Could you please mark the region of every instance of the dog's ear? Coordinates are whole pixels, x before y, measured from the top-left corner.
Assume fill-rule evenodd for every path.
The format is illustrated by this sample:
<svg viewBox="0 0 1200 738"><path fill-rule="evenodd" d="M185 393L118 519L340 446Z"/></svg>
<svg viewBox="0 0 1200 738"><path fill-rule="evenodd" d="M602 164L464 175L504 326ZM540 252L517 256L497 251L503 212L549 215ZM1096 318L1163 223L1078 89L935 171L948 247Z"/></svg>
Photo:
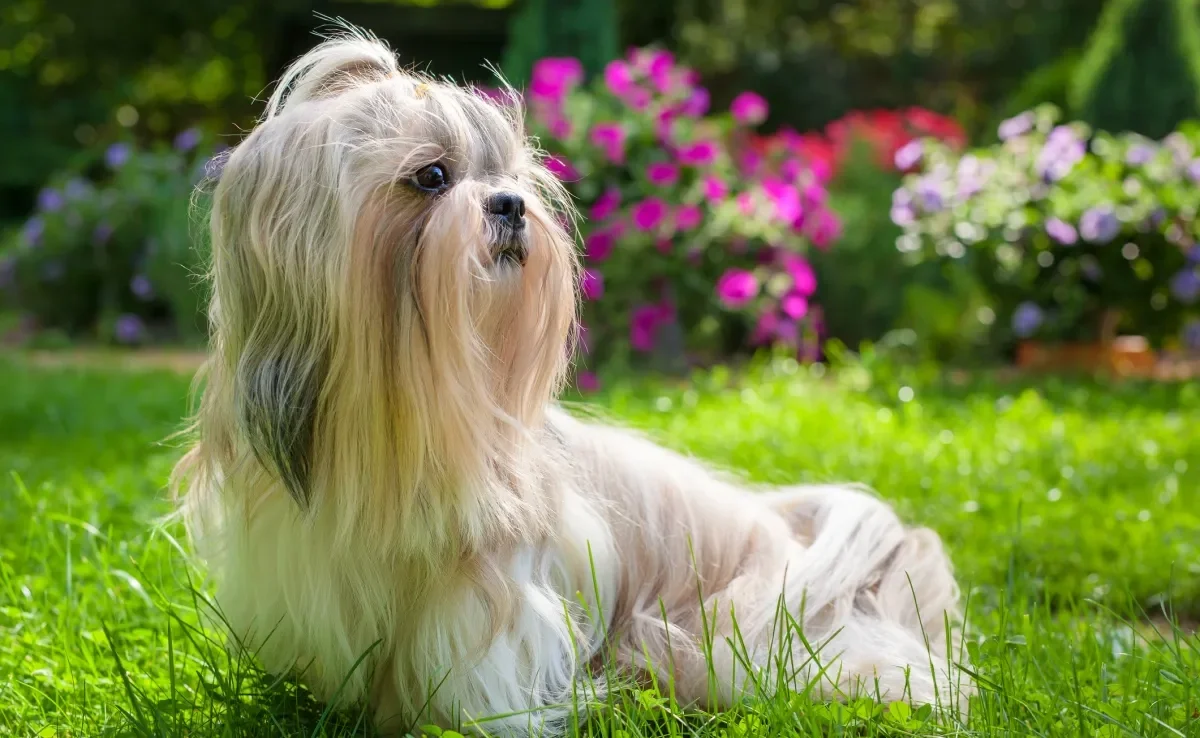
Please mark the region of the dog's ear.
<svg viewBox="0 0 1200 738"><path fill-rule="evenodd" d="M291 341L275 342L244 356L238 369L238 385L242 391L238 399L240 425L259 463L275 473L288 492L303 509L311 503L311 486L320 398L327 370L324 357L313 354L312 348Z"/></svg>
<svg viewBox="0 0 1200 738"><path fill-rule="evenodd" d="M378 38L363 30L343 24L343 30L300 57L283 74L267 104L267 118L276 115L287 105L330 97L360 85L389 77L400 73L395 54Z"/></svg>

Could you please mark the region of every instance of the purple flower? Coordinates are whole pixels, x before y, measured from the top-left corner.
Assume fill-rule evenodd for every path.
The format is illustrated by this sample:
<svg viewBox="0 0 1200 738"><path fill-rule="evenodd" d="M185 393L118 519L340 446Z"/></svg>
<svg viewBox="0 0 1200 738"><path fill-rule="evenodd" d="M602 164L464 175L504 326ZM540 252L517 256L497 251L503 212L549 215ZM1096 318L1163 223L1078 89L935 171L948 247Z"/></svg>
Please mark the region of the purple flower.
<svg viewBox="0 0 1200 738"><path fill-rule="evenodd" d="M45 226L44 221L39 217L35 216L26 221L21 232L23 241L28 249L38 245L44 232Z"/></svg>
<svg viewBox="0 0 1200 738"><path fill-rule="evenodd" d="M1181 338L1184 346L1191 350L1200 350L1200 320L1194 319L1186 323L1181 332Z"/></svg>
<svg viewBox="0 0 1200 738"><path fill-rule="evenodd" d="M611 230L597 230L588 234L585 240L585 255L588 260L597 263L602 262L610 256L616 244L616 234Z"/></svg>
<svg viewBox="0 0 1200 738"><path fill-rule="evenodd" d="M662 200L655 197L649 197L635 204L630 212L635 227L643 231L651 231L655 229L661 224L668 214L668 205Z"/></svg>
<svg viewBox="0 0 1200 738"><path fill-rule="evenodd" d="M707 89L700 87L696 87L682 106L682 113L687 116L696 117L701 117L708 111L710 104L710 95Z"/></svg>
<svg viewBox="0 0 1200 738"><path fill-rule="evenodd" d="M109 223L101 222L96 227L93 232L93 243L97 245L103 245L108 242L114 232L114 228Z"/></svg>
<svg viewBox="0 0 1200 738"><path fill-rule="evenodd" d="M66 196L68 200L78 200L86 197L92 192L92 186L87 180L79 177L74 177L67 182L64 189Z"/></svg>
<svg viewBox="0 0 1200 738"><path fill-rule="evenodd" d="M1192 245L1187 252L1186 257L1189 262L1196 264L1200 264L1200 245Z"/></svg>
<svg viewBox="0 0 1200 738"><path fill-rule="evenodd" d="M829 209L823 209L818 213L816 218L812 219L809 236L815 246L820 249L826 249L841 236L841 222L835 213Z"/></svg>
<svg viewBox="0 0 1200 738"><path fill-rule="evenodd" d="M904 171L909 169L916 165L921 159L923 155L923 145L920 139L914 139L897 150L894 157L894 163L897 169Z"/></svg>
<svg viewBox="0 0 1200 738"><path fill-rule="evenodd" d="M532 68L529 93L532 99L556 104L562 100L566 93L583 79L583 66L578 59L567 57L545 58L536 61Z"/></svg>
<svg viewBox="0 0 1200 738"><path fill-rule="evenodd" d="M731 112L736 121L745 125L750 125L761 123L768 116L768 106L766 100L761 96L751 91L741 93L735 97L731 104Z"/></svg>
<svg viewBox="0 0 1200 738"><path fill-rule="evenodd" d="M51 188L44 188L38 193L37 206L40 211L47 212L56 212L62 208L65 203L65 199L62 194L58 190Z"/></svg>
<svg viewBox="0 0 1200 738"><path fill-rule="evenodd" d="M1179 272L1170 280L1170 289L1172 293L1179 301L1189 305L1195 302L1200 295L1200 270L1194 267L1189 267Z"/></svg>
<svg viewBox="0 0 1200 738"><path fill-rule="evenodd" d="M1154 156L1155 151L1152 147L1143 143L1138 143L1130 147L1126 153L1125 162L1131 166L1142 166L1149 162Z"/></svg>
<svg viewBox="0 0 1200 738"><path fill-rule="evenodd" d="M642 305L632 311L630 323L630 344L637 351L645 353L653 350L657 337L658 329L661 325L674 319L674 309L669 305Z"/></svg>
<svg viewBox="0 0 1200 738"><path fill-rule="evenodd" d="M742 307L749 303L758 294L760 286L757 278L750 272L740 269L733 268L726 271L718 280L716 287L717 297L729 308L734 309Z"/></svg>
<svg viewBox="0 0 1200 738"><path fill-rule="evenodd" d="M142 320L138 316L126 313L119 316L115 323L114 330L114 334L117 341L124 344L131 344L140 343L145 338L145 326Z"/></svg>
<svg viewBox="0 0 1200 738"><path fill-rule="evenodd" d="M1079 232L1083 239L1094 244L1105 244L1111 242L1119 233L1121 229L1121 224L1111 210L1106 207L1093 207L1083 213L1079 222Z"/></svg>
<svg viewBox="0 0 1200 738"><path fill-rule="evenodd" d="M986 179L990 175L991 171L978 157L968 154L961 159L956 171L957 177L958 197L962 200L967 200L982 189Z"/></svg>
<svg viewBox="0 0 1200 738"><path fill-rule="evenodd" d="M685 204L678 207L675 213L675 225L677 230L682 231L689 231L699 226L702 221L703 215L702 211L698 206L691 204Z"/></svg>
<svg viewBox="0 0 1200 738"><path fill-rule="evenodd" d="M587 371L579 371L576 376L576 386L581 392L590 393L599 391L601 387L599 379L594 373Z"/></svg>
<svg viewBox="0 0 1200 738"><path fill-rule="evenodd" d="M591 143L604 152L606 159L615 164L622 164L625 159L626 130L620 123L600 123L593 126L590 135Z"/></svg>
<svg viewBox="0 0 1200 738"><path fill-rule="evenodd" d="M1044 318L1043 311L1036 305L1030 302L1023 302L1017 306L1012 317L1012 327L1015 334L1019 337L1024 338L1033 334L1042 325Z"/></svg>
<svg viewBox="0 0 1200 738"><path fill-rule="evenodd" d="M916 214L913 204L912 197L908 190L902 188L894 191L890 213L891 219L894 224L901 227L905 227L913 224L916 220Z"/></svg>
<svg viewBox="0 0 1200 738"><path fill-rule="evenodd" d="M615 187L609 187L599 196L593 205L590 214L591 219L595 221L603 221L610 217L619 207L621 200L621 194L619 189Z"/></svg>
<svg viewBox="0 0 1200 738"><path fill-rule="evenodd" d="M581 289L584 299L593 301L602 298L604 291L604 284L603 275L598 272L591 269L584 269L581 276Z"/></svg>
<svg viewBox="0 0 1200 738"><path fill-rule="evenodd" d="M1084 156L1086 152L1086 145L1068 126L1058 126L1051 131L1037 159L1036 168L1038 174L1045 182L1055 182L1065 177Z"/></svg>
<svg viewBox="0 0 1200 738"><path fill-rule="evenodd" d="M1187 165L1185 169L1186 176L1194 183L1200 183L1200 159L1192 159Z"/></svg>
<svg viewBox="0 0 1200 738"><path fill-rule="evenodd" d="M201 133L198 128L192 127L180 132L174 139L173 145L176 150L182 152L187 152L194 148L199 144L201 137Z"/></svg>
<svg viewBox="0 0 1200 738"><path fill-rule="evenodd" d="M659 161L651 163L646 169L646 176L649 182L653 185L661 187L673 185L678 180L679 170L677 166L668 162Z"/></svg>
<svg viewBox="0 0 1200 738"><path fill-rule="evenodd" d="M718 145L712 140L703 140L686 145L678 151L677 158L681 164L689 166L709 166L716 160L718 153Z"/></svg>
<svg viewBox="0 0 1200 738"><path fill-rule="evenodd" d="M1046 221L1045 226L1046 233L1054 240L1060 244L1065 245L1074 245L1077 241L1078 235L1075 228L1070 224L1058 218L1051 218Z"/></svg>
<svg viewBox="0 0 1200 738"><path fill-rule="evenodd" d="M943 198L939 189L938 184L929 177L924 177L917 183L917 196L922 209L927 212L932 213L941 210L944 204Z"/></svg>
<svg viewBox="0 0 1200 738"><path fill-rule="evenodd" d="M998 132L999 138L1003 141L1025 134L1032 130L1035 122L1035 116L1031 111L1027 111L1004 121L998 126Z"/></svg>
<svg viewBox="0 0 1200 738"><path fill-rule="evenodd" d="M153 285L147 276L138 274L130 281L130 291L137 297L142 300L148 300L154 295Z"/></svg>
<svg viewBox="0 0 1200 738"><path fill-rule="evenodd" d="M105 154L105 161L109 168L115 170L124 165L131 155L131 148L128 143L118 142L109 146Z"/></svg>
<svg viewBox="0 0 1200 738"><path fill-rule="evenodd" d="M544 164L547 170L561 180L570 181L578 180L580 176L577 170L564 158L560 156L550 156L545 159Z"/></svg>

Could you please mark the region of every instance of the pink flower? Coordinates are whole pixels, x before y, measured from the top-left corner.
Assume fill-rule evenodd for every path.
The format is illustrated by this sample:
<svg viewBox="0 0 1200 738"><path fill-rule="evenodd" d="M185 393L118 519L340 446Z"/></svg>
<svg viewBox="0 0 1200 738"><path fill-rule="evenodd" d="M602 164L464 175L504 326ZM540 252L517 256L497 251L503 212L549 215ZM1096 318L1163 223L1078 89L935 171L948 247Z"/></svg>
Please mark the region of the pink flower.
<svg viewBox="0 0 1200 738"><path fill-rule="evenodd" d="M802 210L800 194L794 186L777 179L771 178L763 181L762 186L764 191L773 204L776 217L786 223L791 224L800 217Z"/></svg>
<svg viewBox="0 0 1200 738"><path fill-rule="evenodd" d="M729 191L725 182L720 178L715 175L707 175L704 180L704 194L711 204L717 204L727 196Z"/></svg>
<svg viewBox="0 0 1200 738"><path fill-rule="evenodd" d="M546 125L552 136L560 140L569 138L573 129L571 123L566 118L560 117L553 117L547 121Z"/></svg>
<svg viewBox="0 0 1200 738"><path fill-rule="evenodd" d="M826 250L841 234L841 224L837 217L832 211L826 209L820 211L809 236L816 247Z"/></svg>
<svg viewBox="0 0 1200 738"><path fill-rule="evenodd" d="M692 117L701 117L707 112L710 105L710 95L706 88L698 87L694 89L689 97L685 102L682 109L683 114Z"/></svg>
<svg viewBox="0 0 1200 738"><path fill-rule="evenodd" d="M686 145L678 151L677 157L680 163L689 166L709 166L716 160L718 152L717 144L710 140L703 140Z"/></svg>
<svg viewBox="0 0 1200 738"><path fill-rule="evenodd" d="M675 222L676 228L680 231L686 231L691 230L699 226L703 218L703 214L699 206L690 204L686 204L678 207L675 213Z"/></svg>
<svg viewBox="0 0 1200 738"><path fill-rule="evenodd" d="M777 340L789 345L795 345L798 341L799 334L798 325L795 321L786 319L780 319L775 329L775 336Z"/></svg>
<svg viewBox="0 0 1200 738"><path fill-rule="evenodd" d="M742 124L749 125L760 123L767 118L768 110L767 101L761 96L751 91L746 91L738 95L731 103L731 111L735 120Z"/></svg>
<svg viewBox="0 0 1200 738"><path fill-rule="evenodd" d="M584 299L593 301L602 298L604 291L604 282L603 277L600 273L590 269L584 269L581 276L581 289Z"/></svg>
<svg viewBox="0 0 1200 738"><path fill-rule="evenodd" d="M679 171L677 166L668 162L652 162L646 169L646 176L650 183L656 186L663 187L673 185L678 179Z"/></svg>
<svg viewBox="0 0 1200 738"><path fill-rule="evenodd" d="M739 158L739 166L743 174L748 177L754 177L763 163L763 156L757 152L751 150L747 150L742 152Z"/></svg>
<svg viewBox="0 0 1200 738"><path fill-rule="evenodd" d="M802 193L802 198L805 204L812 206L823 205L827 198L827 192L820 184L814 181L804 186Z"/></svg>
<svg viewBox="0 0 1200 738"><path fill-rule="evenodd" d="M798 320L804 317L808 311L808 301L806 297L796 292L791 292L783 297L780 304L780 307L783 313L793 320Z"/></svg>
<svg viewBox="0 0 1200 738"><path fill-rule="evenodd" d="M780 174L786 182L794 182L799 178L804 168L802 162L797 159L791 158L780 164Z"/></svg>
<svg viewBox="0 0 1200 738"><path fill-rule="evenodd" d="M747 191L739 194L736 199L740 211L743 215L750 216L754 214L755 206L751 193Z"/></svg>
<svg viewBox="0 0 1200 738"><path fill-rule="evenodd" d="M628 63L621 60L614 60L605 66L604 75L605 83L611 93L620 99L628 101L638 89L634 81L633 74Z"/></svg>
<svg viewBox="0 0 1200 738"><path fill-rule="evenodd" d="M656 118L655 127L656 134L661 141L668 142L672 140L676 113L668 108L659 112Z"/></svg>
<svg viewBox="0 0 1200 738"><path fill-rule="evenodd" d="M583 80L583 67L578 59L562 57L540 59L533 65L530 84L530 96L535 100L559 103L568 91Z"/></svg>
<svg viewBox="0 0 1200 738"><path fill-rule="evenodd" d="M576 376L576 385L581 392L590 393L599 391L601 386L598 378L594 373L586 371L579 371Z"/></svg>
<svg viewBox="0 0 1200 738"><path fill-rule="evenodd" d="M807 297L815 292L817 285L816 275L808 261L795 253L784 253L782 260L785 271L792 277L793 289L797 294Z"/></svg>
<svg viewBox="0 0 1200 738"><path fill-rule="evenodd" d="M759 293L759 280L749 271L734 268L726 271L718 280L716 287L717 297L728 307L734 309L742 307L749 303Z"/></svg>
<svg viewBox="0 0 1200 738"><path fill-rule="evenodd" d="M620 123L599 123L592 128L590 137L593 145L602 150L609 161L616 164L622 164L625 159L625 153L626 131Z"/></svg>
<svg viewBox="0 0 1200 738"><path fill-rule="evenodd" d="M620 204L621 200L621 194L619 189L615 187L608 187L597 199L592 207L590 215L591 219L595 221L602 221L607 219L616 211Z"/></svg>
<svg viewBox="0 0 1200 738"><path fill-rule="evenodd" d="M545 159L544 164L547 170L561 180L572 181L579 179L580 176L577 170L564 158L560 156L550 156Z"/></svg>
<svg viewBox="0 0 1200 738"><path fill-rule="evenodd" d="M668 207L664 201L655 197L650 197L639 202L632 207L631 216L635 227L643 231L650 231L655 229L661 224L668 214Z"/></svg>
<svg viewBox="0 0 1200 738"><path fill-rule="evenodd" d="M751 338L752 343L759 345L772 342L778 329L779 319L778 313L772 310L762 313L759 317Z"/></svg>
<svg viewBox="0 0 1200 738"><path fill-rule="evenodd" d="M631 315L630 328L630 342L632 347L639 352L648 352L653 350L656 341L659 325L672 320L674 311L669 305L643 305L634 309Z"/></svg>
<svg viewBox="0 0 1200 738"><path fill-rule="evenodd" d="M611 255L616 243L616 234L610 229L596 230L589 233L585 239L585 255L588 260L595 263L603 262Z"/></svg>
<svg viewBox="0 0 1200 738"><path fill-rule="evenodd" d="M647 74L660 93L667 94L671 89L673 80L674 62L673 54L664 50L653 50L648 53L649 61L647 67Z"/></svg>

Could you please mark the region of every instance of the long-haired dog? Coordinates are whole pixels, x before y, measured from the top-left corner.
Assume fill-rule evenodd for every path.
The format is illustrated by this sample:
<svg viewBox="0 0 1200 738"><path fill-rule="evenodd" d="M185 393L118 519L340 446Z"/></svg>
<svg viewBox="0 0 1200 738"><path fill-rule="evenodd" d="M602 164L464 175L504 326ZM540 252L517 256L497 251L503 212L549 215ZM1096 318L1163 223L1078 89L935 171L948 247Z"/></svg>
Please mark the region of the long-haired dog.
<svg viewBox="0 0 1200 738"><path fill-rule="evenodd" d="M931 530L906 528L885 503L862 491L830 485L755 491L627 431L571 417L553 404L568 365L576 308L577 266L567 196L524 137L520 107L400 69L387 46L353 31L319 45L289 68L268 103L264 119L229 155L211 197L211 355L192 448L177 468L181 515L217 583L216 600L234 636L275 673L295 671L319 698L347 703L368 699L378 723L402 728L415 718L470 724L493 734L560 733L582 694L596 695L609 680L654 678L682 702L717 708L786 687L833 699L858 694L949 706L965 688L952 661L958 591L942 544Z"/></svg>

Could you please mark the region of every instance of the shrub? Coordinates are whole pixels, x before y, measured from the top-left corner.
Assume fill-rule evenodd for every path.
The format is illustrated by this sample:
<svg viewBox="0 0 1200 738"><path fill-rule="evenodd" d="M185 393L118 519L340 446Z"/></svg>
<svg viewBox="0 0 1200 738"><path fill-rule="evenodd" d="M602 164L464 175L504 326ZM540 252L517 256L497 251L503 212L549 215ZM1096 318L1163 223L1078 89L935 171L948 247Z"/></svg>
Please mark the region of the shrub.
<svg viewBox="0 0 1200 738"><path fill-rule="evenodd" d="M893 195L892 218L905 230L898 243L902 251L970 266L988 288L998 320L994 325L1000 339L1036 337L1053 340L1104 340L1119 330L1143 335L1159 345L1173 341L1195 311L1200 294L1200 250L1196 245L1195 217L1200 203L1200 160L1195 155L1200 129L1190 123L1158 142L1135 134L1096 133L1079 123L1060 124L1057 108L1045 106L1003 122L998 145L958 154L931 140L920 145L918 168Z"/></svg>
<svg viewBox="0 0 1200 738"><path fill-rule="evenodd" d="M736 97L729 112L707 116L708 95L692 71L676 64L668 52L643 48L609 64L601 77L583 87L580 62L569 58L542 59L535 66L527 95L532 127L551 154L547 161L583 208L578 236L584 253L582 343L585 363L678 363L722 357L758 346L780 344L812 352L819 327L811 301L817 283L805 255L811 247L828 248L837 237L841 225L827 205L823 176L788 146L765 145L751 130L767 116L767 102L750 91Z"/></svg>
<svg viewBox="0 0 1200 738"><path fill-rule="evenodd" d="M179 135L172 144L142 150L126 142L115 143L81 167L58 176L40 191L36 212L0 246L0 284L8 304L27 313L40 329L57 329L74 336L93 336L131 345L155 339L193 340L203 335L202 298L194 279L204 255L194 244L189 211L194 186L203 176L208 157L201 155L203 136L192 128Z"/></svg>

